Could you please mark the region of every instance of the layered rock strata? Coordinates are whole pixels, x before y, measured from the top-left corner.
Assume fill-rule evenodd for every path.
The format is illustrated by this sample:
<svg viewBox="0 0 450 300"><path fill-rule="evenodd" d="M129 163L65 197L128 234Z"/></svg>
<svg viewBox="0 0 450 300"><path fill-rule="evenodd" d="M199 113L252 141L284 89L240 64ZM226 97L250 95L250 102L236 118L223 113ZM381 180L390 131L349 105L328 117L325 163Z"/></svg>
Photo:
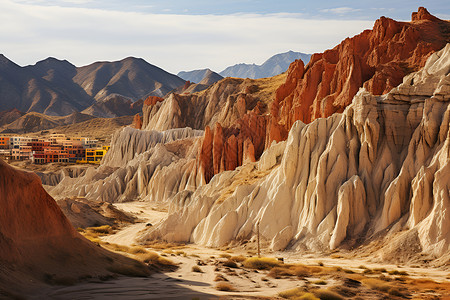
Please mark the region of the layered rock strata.
<svg viewBox="0 0 450 300"><path fill-rule="evenodd" d="M111 148L105 156L98 168L88 168L83 175L75 178L62 174L63 177L57 185L52 187L46 187L51 195L58 199L69 197L82 197L92 201L119 202L138 200L166 201L169 197L183 190L195 190L201 182L201 178L197 171L196 163L197 151L203 131L187 128L168 130L163 132L138 130L127 126L114 134Z"/></svg>
<svg viewBox="0 0 450 300"><path fill-rule="evenodd" d="M334 48L318 54L313 54L306 68L301 60L297 60L290 65L286 82L278 88L274 102L271 107L271 118L268 135L269 142L284 140L295 121L300 120L307 124L318 118L328 117L337 112L342 112L351 102L353 97L362 85L368 91L375 95L385 94L400 83L404 76L423 67L430 54L443 48L450 40L450 22L433 17L425 8L420 7L418 12L413 13L411 22L399 22L388 18L382 17L376 21L372 30L367 30L354 37L346 39Z"/></svg>
<svg viewBox="0 0 450 300"><path fill-rule="evenodd" d="M273 250L281 250L285 248L323 250L346 246L351 247L380 236L398 234L402 239L419 241L414 251L439 256L450 251L450 219L446 212L450 206L450 43L444 49L431 55L423 69L404 78L402 83L384 96L376 96L362 88L344 112L324 119L318 119L309 124L298 121L294 123L286 142L275 144L264 152L258 163L248 163L237 169L214 176L210 183L187 195L181 193L171 198L182 203L167 218L149 229L142 237L142 241L157 239L181 242L191 242L219 248L235 240L249 240L256 234L256 224L260 223L261 238L271 241Z"/></svg>

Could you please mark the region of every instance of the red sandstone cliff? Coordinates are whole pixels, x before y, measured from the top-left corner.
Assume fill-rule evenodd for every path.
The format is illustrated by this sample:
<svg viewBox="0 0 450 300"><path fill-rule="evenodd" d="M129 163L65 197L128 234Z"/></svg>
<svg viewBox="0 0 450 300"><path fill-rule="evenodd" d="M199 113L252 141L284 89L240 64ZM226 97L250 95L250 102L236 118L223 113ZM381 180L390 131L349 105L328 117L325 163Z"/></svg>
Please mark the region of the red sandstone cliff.
<svg viewBox="0 0 450 300"><path fill-rule="evenodd" d="M430 54L444 47L446 43L450 42L450 22L439 19L433 16L424 8L420 7L418 11L413 13L411 22L399 22L388 18L382 17L376 21L372 30L366 30L353 38L348 38L332 49L312 56L306 68L301 60L297 60L290 65L286 82L278 88L275 99L271 107L271 117L267 142L284 140L293 123L298 120L308 123L318 118L327 117L337 112L343 112L344 108L349 105L360 87L364 87L373 94L378 95L387 93L394 87L401 83L404 76L423 67Z"/></svg>
<svg viewBox="0 0 450 300"><path fill-rule="evenodd" d="M0 297L5 294L4 290L8 290L13 294L25 294L37 288L38 282L56 283L60 280L75 282L81 277L112 274L109 270L114 270L116 264L134 264L130 259L109 252L85 239L73 228L56 203L44 190L38 176L32 172L21 171L10 166L0 159L0 293Z"/></svg>

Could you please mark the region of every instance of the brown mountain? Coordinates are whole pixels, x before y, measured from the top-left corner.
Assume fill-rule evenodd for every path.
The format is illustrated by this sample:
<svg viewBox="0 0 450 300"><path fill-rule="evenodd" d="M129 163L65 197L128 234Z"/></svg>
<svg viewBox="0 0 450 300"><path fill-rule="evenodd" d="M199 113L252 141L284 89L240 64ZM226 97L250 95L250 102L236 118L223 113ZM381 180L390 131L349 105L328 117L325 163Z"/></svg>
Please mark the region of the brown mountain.
<svg viewBox="0 0 450 300"><path fill-rule="evenodd" d="M96 118L90 115L74 112L72 114L65 116L50 116L35 112L30 112L18 118L12 122L0 128L0 132L7 133L25 133L34 132L38 131L51 129L55 127L79 123Z"/></svg>
<svg viewBox="0 0 450 300"><path fill-rule="evenodd" d="M102 107L107 110L106 114L114 116L125 115L122 111L114 107L130 106L130 99L135 100L151 95L163 96L168 92L184 84L184 80L144 61L145 60L130 57L120 61L112 62L99 62L86 66L78 68L68 62L51 58L41 61L31 66L21 67L9 60L4 56L0 54L0 107L0 111L14 108L26 112L37 112L49 115L67 115L75 111L79 112L100 101L109 100L113 94L115 101L104 101ZM104 116L98 109L91 112Z"/></svg>
<svg viewBox="0 0 450 300"><path fill-rule="evenodd" d="M26 113L21 112L18 110L14 108L15 109L12 109L4 111L0 111L0 127L4 125L8 124L23 116Z"/></svg>

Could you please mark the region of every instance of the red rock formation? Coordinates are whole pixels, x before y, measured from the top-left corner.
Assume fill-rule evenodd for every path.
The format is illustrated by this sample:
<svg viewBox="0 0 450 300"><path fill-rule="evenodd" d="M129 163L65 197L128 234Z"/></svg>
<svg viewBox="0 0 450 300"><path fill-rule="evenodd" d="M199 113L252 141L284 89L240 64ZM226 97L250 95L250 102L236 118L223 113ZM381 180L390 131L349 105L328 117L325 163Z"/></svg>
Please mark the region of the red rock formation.
<svg viewBox="0 0 450 300"><path fill-rule="evenodd" d="M143 124L141 116L138 114L136 114L133 119L132 127L137 129L141 129L142 128L142 124Z"/></svg>
<svg viewBox="0 0 450 300"><path fill-rule="evenodd" d="M305 69L302 60L297 60L290 65L286 82L278 88L275 99L271 107L271 116L266 146L273 140L277 141L285 139L289 130L294 122L298 120L308 123L317 118L327 117L336 112L342 112L346 106L350 104L354 96L362 85L370 92L378 95L386 93L399 84L404 76L423 67L430 54L444 47L446 43L450 42L450 22L439 19L429 14L425 8L421 7L418 12L412 13L412 22L399 22L383 17L376 21L372 30L367 30L352 38L347 38L334 48L323 53L313 55Z"/></svg>
<svg viewBox="0 0 450 300"><path fill-rule="evenodd" d="M183 90L181 91L184 91L188 89L191 84L191 82L190 81L186 81L184 87L183 85Z"/></svg>
<svg viewBox="0 0 450 300"><path fill-rule="evenodd" d="M38 176L31 172L21 171L10 166L0 159L0 266L0 298L2 289L6 289L19 294L27 293L36 288L38 283L44 280L48 282L64 278L77 281L79 277L89 275L93 276L102 274L106 275L111 273L107 268L113 269L115 264L131 263L136 263L124 257L110 253L85 239L72 226L53 199L45 191Z"/></svg>
<svg viewBox="0 0 450 300"><path fill-rule="evenodd" d="M148 106L151 106L157 104L158 102L162 102L164 99L160 97L154 96L149 96L149 97L145 99L144 104Z"/></svg>
<svg viewBox="0 0 450 300"><path fill-rule="evenodd" d="M227 128L222 127L220 123L216 123L213 133L207 125L198 159L200 168L206 183L216 174L228 170L233 170L246 161L256 161L262 154L265 147L266 121L267 117L262 115L258 104L252 111L250 111L237 121L235 126Z"/></svg>

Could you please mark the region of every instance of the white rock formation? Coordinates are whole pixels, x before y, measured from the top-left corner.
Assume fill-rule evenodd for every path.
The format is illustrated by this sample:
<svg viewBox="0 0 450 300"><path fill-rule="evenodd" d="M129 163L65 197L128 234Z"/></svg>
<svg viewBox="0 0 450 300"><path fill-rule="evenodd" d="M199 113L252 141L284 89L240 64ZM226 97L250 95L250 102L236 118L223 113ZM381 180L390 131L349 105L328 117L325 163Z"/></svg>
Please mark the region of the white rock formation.
<svg viewBox="0 0 450 300"><path fill-rule="evenodd" d="M116 132L112 140L112 146L98 168L91 167L87 169L83 176L73 178L63 174L59 184L53 187L47 186L47 191L57 199L68 197L83 197L93 201L120 202L145 199L155 201L163 201L182 190L194 190L201 180L197 178L196 157L199 138L203 135L203 131L193 130L189 128L175 129L162 132L154 131L143 131L128 127Z"/></svg>
<svg viewBox="0 0 450 300"><path fill-rule="evenodd" d="M385 96L374 96L361 89L344 113L334 115L326 119L319 119L307 125L299 121L294 124L285 143L275 144L264 153L259 164L247 164L235 170L215 175L209 184L199 187L193 192L181 192L171 198L173 205L172 212L167 218L151 228L142 236L142 240L161 239L172 241L192 242L217 247L236 239L249 239L256 233L255 226L259 221L261 235L267 240L271 240L273 249L280 250L287 246L307 248L316 250L333 249L344 243L353 246L356 239L367 239L378 233L399 230L405 231L403 236L418 235L418 250L439 256L450 250L450 146L450 43L443 50L431 56L423 70L405 77L404 82ZM247 183L241 178L256 178L258 173L261 179ZM234 186L232 193L226 190Z"/></svg>

